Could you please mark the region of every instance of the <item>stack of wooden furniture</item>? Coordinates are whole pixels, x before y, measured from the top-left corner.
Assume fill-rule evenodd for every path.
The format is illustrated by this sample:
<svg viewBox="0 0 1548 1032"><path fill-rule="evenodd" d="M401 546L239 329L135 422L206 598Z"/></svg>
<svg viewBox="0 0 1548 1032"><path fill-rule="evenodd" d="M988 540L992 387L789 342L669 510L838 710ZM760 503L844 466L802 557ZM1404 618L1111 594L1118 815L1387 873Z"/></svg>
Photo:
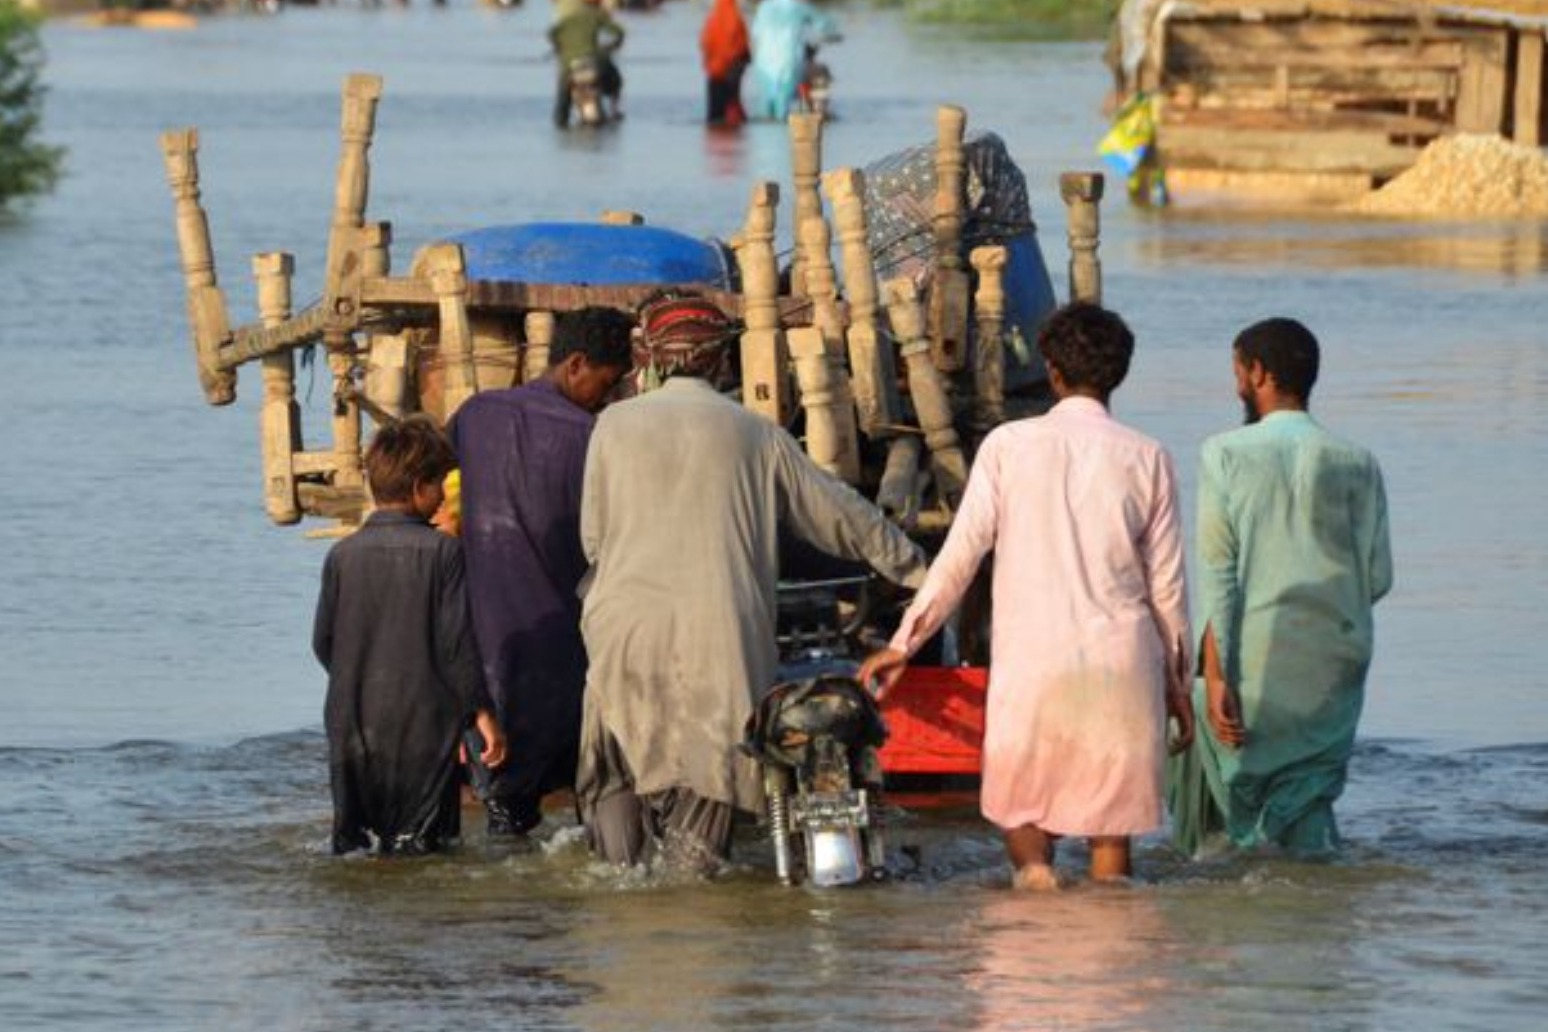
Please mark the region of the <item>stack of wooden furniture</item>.
<svg viewBox="0 0 1548 1032"><path fill-rule="evenodd" d="M780 189L773 182L754 185L743 226L731 239L739 274L736 290L705 284L568 285L472 278L457 243L433 243L419 250L404 277L391 274L390 225L366 220L370 146L383 83L376 75L352 75L343 89L342 145L321 300L299 313L292 309L293 256L281 252L255 256L259 321L231 327L200 196L196 129L164 132L162 146L173 195L196 363L206 399L216 406L234 401L239 367L256 362L262 369L261 439L267 512L276 523L292 524L309 515L336 521L330 532L347 532L370 507L362 471L364 419L379 423L421 410L444 422L476 390L507 387L542 374L557 313L588 305L611 305L631 313L649 293L676 285L709 295L745 325L739 352L742 402L768 418L799 429L807 450L822 467L873 496L911 530L944 531L965 482L973 442L1005 413L1000 335L1005 309L1004 248L982 247L963 253L963 111L948 106L938 113L938 192L934 226L935 268L925 297L907 280L878 283L867 242L863 174L856 169L821 170L821 120L799 114L790 119L796 249L784 292L774 241ZM1096 258L1101 176L1077 172L1060 180L1069 213L1071 282L1078 297L1099 298L1101 272ZM295 393L295 354L320 344L333 386L331 425L322 442L303 430ZM608 222L639 222L631 212L610 212ZM841 256L836 268L829 246L835 241Z"/></svg>

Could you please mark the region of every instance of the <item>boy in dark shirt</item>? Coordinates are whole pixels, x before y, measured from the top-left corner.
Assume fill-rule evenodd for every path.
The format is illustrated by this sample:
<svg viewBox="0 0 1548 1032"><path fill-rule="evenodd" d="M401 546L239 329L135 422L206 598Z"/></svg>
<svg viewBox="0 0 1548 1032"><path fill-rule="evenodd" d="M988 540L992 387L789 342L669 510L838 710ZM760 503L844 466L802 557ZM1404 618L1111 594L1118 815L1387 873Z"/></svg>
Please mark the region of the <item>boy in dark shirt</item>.
<svg viewBox="0 0 1548 1032"><path fill-rule="evenodd" d="M432 528L428 522L443 500L442 480L456 463L450 443L427 418L415 417L379 429L364 459L376 509L356 533L335 545L325 561L314 629L313 649L330 676L324 719L330 746L330 778L334 807L333 852L343 853L376 845L381 854L434 852L458 836L460 828L459 744L468 725L476 727L485 745L479 760L492 769L504 763L506 745L485 688L483 670L469 622L461 546L457 540Z"/></svg>

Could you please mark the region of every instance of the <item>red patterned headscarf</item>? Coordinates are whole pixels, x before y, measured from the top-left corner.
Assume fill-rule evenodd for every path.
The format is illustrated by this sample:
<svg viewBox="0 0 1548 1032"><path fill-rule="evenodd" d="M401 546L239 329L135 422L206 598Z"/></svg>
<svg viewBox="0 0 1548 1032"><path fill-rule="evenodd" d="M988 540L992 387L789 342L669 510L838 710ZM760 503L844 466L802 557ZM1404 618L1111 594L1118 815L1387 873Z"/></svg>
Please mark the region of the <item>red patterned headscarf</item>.
<svg viewBox="0 0 1548 1032"><path fill-rule="evenodd" d="M710 301L693 295L669 294L646 301L640 310L638 320L641 330L633 343L635 366L644 372L646 380L661 380L678 373L694 376L707 376L715 370L738 331L737 324Z"/></svg>

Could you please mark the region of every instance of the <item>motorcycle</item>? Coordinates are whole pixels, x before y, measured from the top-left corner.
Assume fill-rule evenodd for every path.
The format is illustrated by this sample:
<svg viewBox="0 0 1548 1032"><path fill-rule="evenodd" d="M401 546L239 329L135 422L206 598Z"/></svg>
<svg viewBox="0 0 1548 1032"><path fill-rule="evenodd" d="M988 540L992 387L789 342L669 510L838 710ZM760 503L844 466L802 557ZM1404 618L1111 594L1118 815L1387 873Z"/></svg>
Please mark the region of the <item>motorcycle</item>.
<svg viewBox="0 0 1548 1032"><path fill-rule="evenodd" d="M866 607L860 604L846 621L839 594L846 588L868 584L865 578L780 585L781 681L761 701L748 721L742 749L760 762L777 877L788 886L804 880L817 887L843 886L887 877L882 815L882 774L878 751L888 735L875 699L853 676L856 669L847 645L864 620Z"/></svg>
<svg viewBox="0 0 1548 1032"><path fill-rule="evenodd" d="M598 126L607 121L607 113L604 105L601 85L602 73L602 63L596 55L572 59L567 67L571 107L582 126Z"/></svg>
<svg viewBox="0 0 1548 1032"><path fill-rule="evenodd" d="M828 65L818 59L818 43L808 41L804 46L804 55L801 80L797 88L797 99L802 110L825 120L829 117L831 88L833 77Z"/></svg>
<svg viewBox="0 0 1548 1032"><path fill-rule="evenodd" d="M568 127L572 113L582 127L596 127L623 118L618 106L622 80L612 56L617 47L605 47L595 53L569 60L561 72L559 97L555 112L555 123L562 128Z"/></svg>

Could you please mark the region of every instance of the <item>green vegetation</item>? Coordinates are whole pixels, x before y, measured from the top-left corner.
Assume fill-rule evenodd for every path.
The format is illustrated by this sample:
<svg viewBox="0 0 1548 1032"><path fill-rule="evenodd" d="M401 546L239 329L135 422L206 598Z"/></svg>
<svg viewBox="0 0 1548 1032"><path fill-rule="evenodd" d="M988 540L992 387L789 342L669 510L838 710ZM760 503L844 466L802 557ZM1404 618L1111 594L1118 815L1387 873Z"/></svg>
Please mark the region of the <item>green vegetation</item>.
<svg viewBox="0 0 1548 1032"><path fill-rule="evenodd" d="M44 57L37 30L39 18L34 14L20 7L16 0L0 0L0 208L13 199L49 191L56 182L62 166L63 150L38 142L44 89L39 80Z"/></svg>
<svg viewBox="0 0 1548 1032"><path fill-rule="evenodd" d="M1103 39L1122 0L877 0L881 5L905 7L910 18L927 23L993 27L998 35L1010 34L1022 38L1067 39Z"/></svg>

